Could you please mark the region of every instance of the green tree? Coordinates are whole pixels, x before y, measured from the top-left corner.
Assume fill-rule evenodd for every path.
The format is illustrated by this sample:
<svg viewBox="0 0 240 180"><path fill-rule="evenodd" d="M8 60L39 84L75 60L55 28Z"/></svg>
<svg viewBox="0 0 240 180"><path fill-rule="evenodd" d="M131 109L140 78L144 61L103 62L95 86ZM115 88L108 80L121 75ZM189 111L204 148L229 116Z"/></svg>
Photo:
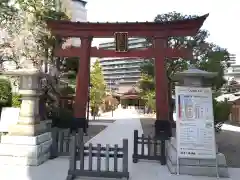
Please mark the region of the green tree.
<svg viewBox="0 0 240 180"><path fill-rule="evenodd" d="M0 78L0 112L1 114L2 107L11 107L12 101L12 91L11 84L9 80Z"/></svg>
<svg viewBox="0 0 240 180"><path fill-rule="evenodd" d="M79 57L68 57L70 58L60 59L61 70L63 77L67 78L69 83L70 84L75 86L76 84L76 78L78 70L79 62Z"/></svg>
<svg viewBox="0 0 240 180"><path fill-rule="evenodd" d="M226 93L234 93L239 92L240 88L240 84L234 79L231 79L230 81L225 84L224 85L222 89L223 92Z"/></svg>
<svg viewBox="0 0 240 180"><path fill-rule="evenodd" d="M218 91L226 81L223 77L224 71L228 66L229 54L227 50L220 47L212 43L208 43L206 40L210 33L206 30L199 30L196 36L192 37L169 37L168 42L168 46L174 48L192 48L193 52L193 59L184 59L180 58L174 59L166 59L166 73L168 80L169 97L170 113L169 117L172 119L173 108L172 103L172 95L174 92L174 84L172 78L177 72L181 72L187 68L189 64L194 62L197 67L203 70L219 73L217 77L212 80L212 86L214 90ZM146 60L141 67L142 77L139 83L140 88L143 96L149 96L148 93L152 94L153 91L155 91L155 84L154 63L154 59ZM180 13L174 12L169 13L157 15L154 21L157 22L161 22L181 20L197 17L194 15L184 15ZM147 48L152 45L152 40L148 38L146 45Z"/></svg>
<svg viewBox="0 0 240 180"><path fill-rule="evenodd" d="M155 91L151 90L150 91L146 91L143 95L142 98L145 102L145 104L148 108L148 113L149 113L156 110L156 105L155 107L156 102L155 97Z"/></svg>
<svg viewBox="0 0 240 180"><path fill-rule="evenodd" d="M98 60L94 63L90 76L91 87L90 92L90 101L91 111L94 117L96 116L102 103L103 103L104 98L106 94L106 85L104 80L104 76L103 75L101 66Z"/></svg>
<svg viewBox="0 0 240 180"><path fill-rule="evenodd" d="M225 99L224 101L219 101L221 102L216 101L213 97L213 108L215 128L216 132L217 132L221 131L221 127L225 121L226 122L229 118L230 113L231 115L232 104Z"/></svg>
<svg viewBox="0 0 240 180"><path fill-rule="evenodd" d="M11 20L13 14L17 12L16 8L13 6L12 5L11 1L9 0L1 0L0 7L1 11L0 12L0 19L2 20L1 23L7 23L5 22Z"/></svg>
<svg viewBox="0 0 240 180"><path fill-rule="evenodd" d="M0 6L1 8L5 9L5 11L9 10L7 14L0 13L0 28L6 35L3 41L0 42L0 54L2 61L14 61L16 64L16 68L20 68L29 65L31 61L34 66L40 68L44 56L44 60L52 62L54 58L53 57L53 50L57 40L48 30L46 23L47 20L52 19L59 20L64 19L68 19L67 15L63 12L59 11L59 8L57 8L54 0L47 1L37 0L32 1L28 0L21 0L9 1L5 0Z"/></svg>

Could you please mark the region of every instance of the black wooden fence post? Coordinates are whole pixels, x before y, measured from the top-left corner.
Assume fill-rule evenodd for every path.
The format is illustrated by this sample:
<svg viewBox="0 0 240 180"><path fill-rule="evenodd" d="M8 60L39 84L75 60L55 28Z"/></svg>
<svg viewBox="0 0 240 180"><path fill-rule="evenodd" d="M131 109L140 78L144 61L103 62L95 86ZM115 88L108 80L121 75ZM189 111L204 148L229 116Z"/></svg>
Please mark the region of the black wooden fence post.
<svg viewBox="0 0 240 180"><path fill-rule="evenodd" d="M134 130L134 138L133 153L132 157L133 161L133 163L137 163L140 159L152 160L156 160L161 162L161 165L166 165L166 143L165 141L169 139L168 137L163 135L158 137L152 138L154 137L148 136L144 136L144 134L141 134L143 135L139 137L138 134L138 130ZM147 145L148 152L146 154L145 151L145 145ZM140 145L141 152L138 152L139 148L138 145ZM158 153L158 151L159 150L162 152Z"/></svg>
<svg viewBox="0 0 240 180"><path fill-rule="evenodd" d="M123 172L126 173L128 172L128 139L123 139Z"/></svg>
<svg viewBox="0 0 240 180"><path fill-rule="evenodd" d="M84 170L84 144L83 140L84 132L83 128L79 128L78 131L79 146L80 160L80 170Z"/></svg>
<svg viewBox="0 0 240 180"><path fill-rule="evenodd" d="M161 158L160 162L161 160L161 165L166 165L166 161L165 148L166 148L165 145L165 139L161 140Z"/></svg>
<svg viewBox="0 0 240 180"><path fill-rule="evenodd" d="M137 163L138 161L139 160L135 157L138 155L138 130L134 130L134 141L133 154L133 158L132 156L133 160L133 163Z"/></svg>
<svg viewBox="0 0 240 180"><path fill-rule="evenodd" d="M68 175L66 180L72 180L76 177L73 175L76 170L76 161L77 163L76 158L76 133L75 131L73 132L72 133L70 144L70 153L69 164L69 168Z"/></svg>
<svg viewBox="0 0 240 180"><path fill-rule="evenodd" d="M56 127L52 128L51 134L52 138L52 143L50 151L50 159L53 159L57 157L58 155L58 129L59 128Z"/></svg>

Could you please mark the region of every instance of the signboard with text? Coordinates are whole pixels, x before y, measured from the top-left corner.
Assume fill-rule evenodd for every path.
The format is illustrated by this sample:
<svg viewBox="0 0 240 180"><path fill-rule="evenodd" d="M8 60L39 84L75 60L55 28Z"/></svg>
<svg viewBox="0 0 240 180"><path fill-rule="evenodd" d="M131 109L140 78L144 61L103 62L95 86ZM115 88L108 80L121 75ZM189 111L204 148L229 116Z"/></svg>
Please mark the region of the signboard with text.
<svg viewBox="0 0 240 180"><path fill-rule="evenodd" d="M216 159L216 149L215 136L214 121L213 112L212 97L212 93L211 88L195 87L188 87L176 86L175 92L176 96L176 123L177 127L176 130L177 146L178 158Z"/></svg>
<svg viewBox="0 0 240 180"><path fill-rule="evenodd" d="M116 32L115 35L115 51L118 52L127 52L128 50L128 33L126 32Z"/></svg>

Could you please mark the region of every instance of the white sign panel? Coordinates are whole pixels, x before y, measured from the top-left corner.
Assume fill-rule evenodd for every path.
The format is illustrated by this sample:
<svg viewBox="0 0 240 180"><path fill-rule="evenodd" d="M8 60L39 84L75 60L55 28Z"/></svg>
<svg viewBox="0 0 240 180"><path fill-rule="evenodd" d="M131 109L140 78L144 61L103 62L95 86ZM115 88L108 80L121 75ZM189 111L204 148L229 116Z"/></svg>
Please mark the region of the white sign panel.
<svg viewBox="0 0 240 180"><path fill-rule="evenodd" d="M177 142L177 150L179 158L185 158L216 159L216 149L215 136L214 121L213 112L212 97L212 93L211 88L193 87L185 87L177 86L175 92L176 90L176 108Z"/></svg>
<svg viewBox="0 0 240 180"><path fill-rule="evenodd" d="M9 126L17 124L18 119L20 110L20 108L6 107L2 108L0 123L0 132L8 132L8 130Z"/></svg>

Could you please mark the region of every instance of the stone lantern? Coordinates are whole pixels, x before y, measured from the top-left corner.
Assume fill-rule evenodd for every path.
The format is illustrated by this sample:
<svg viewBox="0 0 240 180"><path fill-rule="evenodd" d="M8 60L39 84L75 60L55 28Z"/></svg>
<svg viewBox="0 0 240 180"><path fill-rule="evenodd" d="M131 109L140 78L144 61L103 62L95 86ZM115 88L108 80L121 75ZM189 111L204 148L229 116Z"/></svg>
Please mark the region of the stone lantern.
<svg viewBox="0 0 240 180"><path fill-rule="evenodd" d="M40 122L39 107L40 85L40 81L42 73L36 69L20 69L22 70L9 71L5 73L6 75L20 77L20 81L19 94L21 95L22 99L19 116L18 119L17 124L10 126L8 134L1 137L0 150L0 163L7 164L30 165L35 166L41 164L49 158L50 147L52 143L51 133L47 131L47 126L44 122Z"/></svg>
<svg viewBox="0 0 240 180"><path fill-rule="evenodd" d="M196 68L194 65L190 65L190 67L186 70L182 72L177 73L173 79L174 80L175 80L177 85L183 86L194 87L206 87L210 86L209 81L217 75L217 73L204 71Z"/></svg>
<svg viewBox="0 0 240 180"><path fill-rule="evenodd" d="M182 158L178 160L177 159L177 138L173 136L169 142L167 142L167 165L171 173L176 174L177 172L178 167L177 166L177 161L179 164L179 172L180 174L184 174L202 176L212 176L227 177L229 176L226 161L224 154L220 153L217 152L217 154L216 159L200 159ZM210 81L212 78L216 77L217 73L209 72L198 69L193 65L190 65L189 69L182 72L177 73L173 79L174 80L176 81L178 86L195 87L209 87L211 86Z"/></svg>

